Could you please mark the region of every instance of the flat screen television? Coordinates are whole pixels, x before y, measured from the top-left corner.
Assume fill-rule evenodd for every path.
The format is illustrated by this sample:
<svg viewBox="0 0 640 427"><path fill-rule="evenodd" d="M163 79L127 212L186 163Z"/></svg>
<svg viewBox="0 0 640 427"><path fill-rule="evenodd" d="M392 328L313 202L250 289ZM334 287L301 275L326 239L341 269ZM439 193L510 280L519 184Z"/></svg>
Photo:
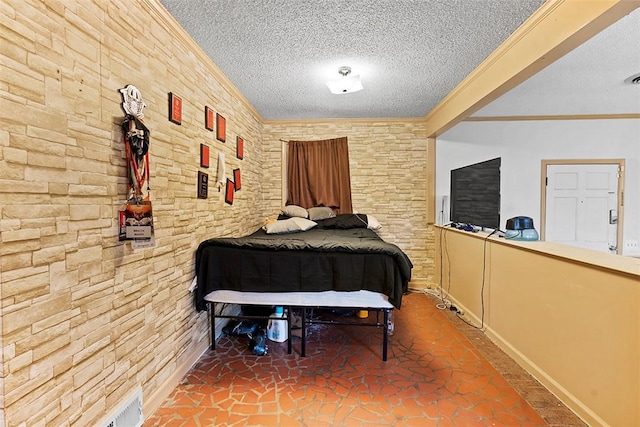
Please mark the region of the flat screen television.
<svg viewBox="0 0 640 427"><path fill-rule="evenodd" d="M455 223L464 224L487 228L499 228L500 222L500 175L501 157L490 160L451 170L450 205L450 221Z"/></svg>

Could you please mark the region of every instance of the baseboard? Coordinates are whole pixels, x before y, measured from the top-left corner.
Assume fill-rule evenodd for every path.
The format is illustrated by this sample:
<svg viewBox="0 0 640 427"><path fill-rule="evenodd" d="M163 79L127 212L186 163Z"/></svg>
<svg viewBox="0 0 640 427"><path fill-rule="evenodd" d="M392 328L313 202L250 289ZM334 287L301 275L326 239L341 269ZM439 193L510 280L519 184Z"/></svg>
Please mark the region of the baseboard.
<svg viewBox="0 0 640 427"><path fill-rule="evenodd" d="M575 396L567 390L537 365L518 350L499 334L489 326L485 324L485 328L484 332L487 336L493 342L503 351L546 388L589 426L609 426L606 422L598 416ZM464 317L470 320L472 324L481 325L481 320L476 316L466 307L450 295L449 300L457 307L465 313Z"/></svg>
<svg viewBox="0 0 640 427"><path fill-rule="evenodd" d="M146 419L150 416L160 407L162 403L174 390L189 371L201 357L209 349L209 339L199 344L184 355L183 362L178 365L173 373L155 390L147 397L143 398L143 413Z"/></svg>
<svg viewBox="0 0 640 427"><path fill-rule="evenodd" d="M411 289L430 289L434 287L435 285L422 278L415 278L417 279L412 279L409 283L408 287Z"/></svg>
<svg viewBox="0 0 640 427"><path fill-rule="evenodd" d="M189 371L209 348L210 345L209 340L205 340L186 353L182 358L182 362L177 366L175 371L155 390L147 397L143 398L143 412L145 419L152 415L161 405L163 401L167 398L180 383ZM219 319L216 323L216 338L222 334L222 328L232 319ZM226 311L229 313L239 314L241 307L236 305L231 305Z"/></svg>
<svg viewBox="0 0 640 427"><path fill-rule="evenodd" d="M609 426L606 422L598 416L575 396L566 389L543 370L515 348L501 336L488 326L484 333L502 350L513 359L524 369L561 401L588 425L593 427L600 426Z"/></svg>

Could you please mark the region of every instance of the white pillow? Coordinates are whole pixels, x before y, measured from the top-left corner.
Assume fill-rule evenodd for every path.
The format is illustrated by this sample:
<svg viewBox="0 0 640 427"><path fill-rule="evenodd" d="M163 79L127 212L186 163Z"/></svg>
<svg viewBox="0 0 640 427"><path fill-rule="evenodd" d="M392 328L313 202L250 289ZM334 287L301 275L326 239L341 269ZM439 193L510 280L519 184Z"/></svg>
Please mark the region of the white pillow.
<svg viewBox="0 0 640 427"><path fill-rule="evenodd" d="M271 222L265 225L264 228L267 234L278 234L309 230L318 224L305 218L293 217L285 220L279 220Z"/></svg>
<svg viewBox="0 0 640 427"><path fill-rule="evenodd" d="M288 205L283 207L282 212L285 215L291 217L295 217L308 218L308 213L306 209L302 207L295 205Z"/></svg>
<svg viewBox="0 0 640 427"><path fill-rule="evenodd" d="M328 207L314 207L308 209L309 219L314 221L319 220L336 217L336 215L332 208Z"/></svg>
<svg viewBox="0 0 640 427"><path fill-rule="evenodd" d="M367 214L367 221L368 225L367 228L373 230L378 230L382 228L382 226L374 216L370 215Z"/></svg>

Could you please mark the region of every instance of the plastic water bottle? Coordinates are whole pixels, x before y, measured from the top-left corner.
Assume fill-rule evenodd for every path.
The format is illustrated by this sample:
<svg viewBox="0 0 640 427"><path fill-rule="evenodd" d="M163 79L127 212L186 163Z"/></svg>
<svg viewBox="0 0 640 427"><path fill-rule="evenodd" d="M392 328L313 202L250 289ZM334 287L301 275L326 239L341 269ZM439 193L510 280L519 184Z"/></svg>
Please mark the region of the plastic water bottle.
<svg viewBox="0 0 640 427"><path fill-rule="evenodd" d="M393 312L391 309L388 313L388 321L387 325L388 331L388 335L393 335L395 330L394 323Z"/></svg>
<svg viewBox="0 0 640 427"><path fill-rule="evenodd" d="M269 319L267 327L267 338L272 341L279 342L285 342L288 338L288 334L287 321L285 315L284 310L282 306L276 306L275 311L271 316L272 318Z"/></svg>

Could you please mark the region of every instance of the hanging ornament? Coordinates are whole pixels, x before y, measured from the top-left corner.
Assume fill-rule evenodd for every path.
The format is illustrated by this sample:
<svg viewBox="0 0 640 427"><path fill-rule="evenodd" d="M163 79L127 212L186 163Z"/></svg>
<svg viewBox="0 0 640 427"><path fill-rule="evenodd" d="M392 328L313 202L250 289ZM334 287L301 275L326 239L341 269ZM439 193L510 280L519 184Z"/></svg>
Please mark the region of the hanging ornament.
<svg viewBox="0 0 640 427"><path fill-rule="evenodd" d="M140 92L134 85L128 85L124 88L119 90L121 92L123 99L122 105L123 109L127 115L131 115L141 120L144 118L143 110L146 106L143 100Z"/></svg>
<svg viewBox="0 0 640 427"><path fill-rule="evenodd" d="M146 106L138 89L132 85L128 85L124 88L119 90L123 97L122 108L126 114L122 123L127 163L127 173L129 181L129 186L126 205L124 210L120 211L120 240L153 241L153 218L149 193L150 189L149 182L149 155L150 133L148 129L142 122L144 116L143 110ZM146 185L147 196L142 195Z"/></svg>
<svg viewBox="0 0 640 427"><path fill-rule="evenodd" d="M147 194L150 189L149 184L149 130L142 122L142 118L144 117L143 110L146 106L142 98L140 91L133 85L128 85L124 88L119 90L122 95L123 100L122 107L126 114L125 118L122 125L125 142L125 146L127 161L127 167L129 182L128 200L141 201L143 198L143 188L146 183Z"/></svg>

